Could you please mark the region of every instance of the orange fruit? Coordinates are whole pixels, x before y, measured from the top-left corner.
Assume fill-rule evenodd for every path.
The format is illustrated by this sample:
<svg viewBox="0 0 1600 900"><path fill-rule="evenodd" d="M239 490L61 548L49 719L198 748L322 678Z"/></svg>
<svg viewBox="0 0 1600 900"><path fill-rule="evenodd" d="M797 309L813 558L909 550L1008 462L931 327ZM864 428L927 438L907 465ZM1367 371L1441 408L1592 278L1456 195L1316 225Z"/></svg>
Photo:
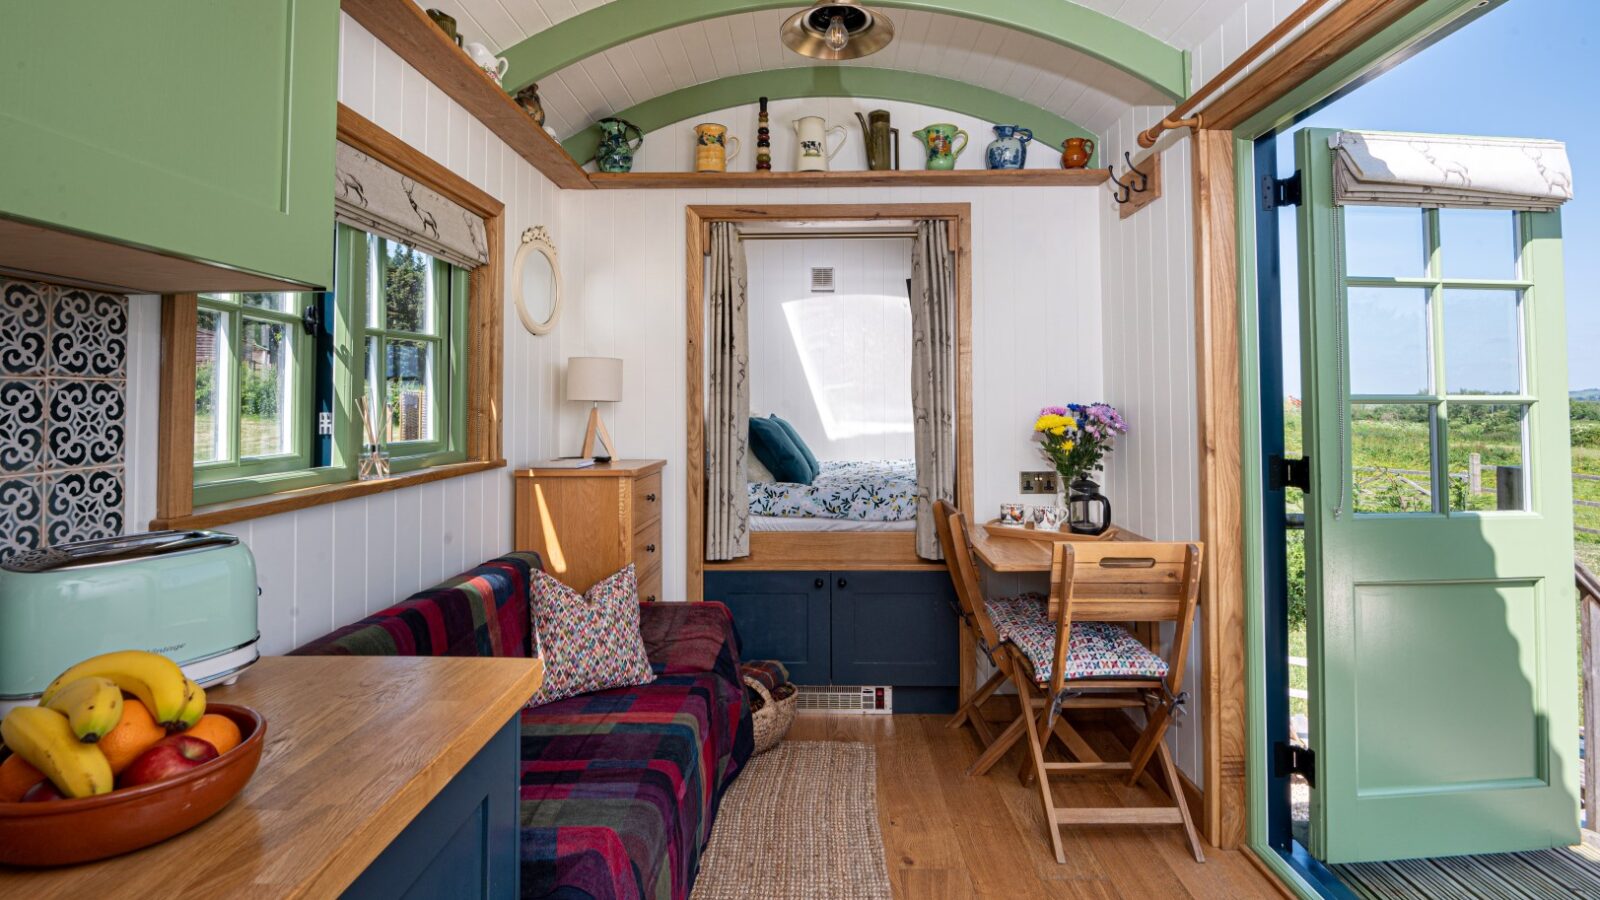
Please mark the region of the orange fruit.
<svg viewBox="0 0 1600 900"><path fill-rule="evenodd" d="M0 765L0 802L20 802L26 792L41 781L45 780L46 776L16 753L12 753Z"/></svg>
<svg viewBox="0 0 1600 900"><path fill-rule="evenodd" d="M156 722L143 703L136 698L125 696L123 714L117 725L100 739L96 745L106 757L113 774L119 774L149 747L166 737L166 730Z"/></svg>
<svg viewBox="0 0 1600 900"><path fill-rule="evenodd" d="M241 733L238 727L230 718L217 714L204 714L196 724L182 734L199 738L213 744L219 755L227 752L241 743Z"/></svg>

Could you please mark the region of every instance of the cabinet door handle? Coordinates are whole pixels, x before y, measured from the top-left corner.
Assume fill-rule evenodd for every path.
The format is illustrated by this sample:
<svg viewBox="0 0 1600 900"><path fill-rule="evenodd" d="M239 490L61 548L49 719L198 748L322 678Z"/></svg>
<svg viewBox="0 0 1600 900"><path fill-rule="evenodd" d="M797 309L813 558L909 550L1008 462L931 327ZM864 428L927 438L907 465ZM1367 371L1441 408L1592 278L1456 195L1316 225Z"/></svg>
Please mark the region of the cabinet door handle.
<svg viewBox="0 0 1600 900"><path fill-rule="evenodd" d="M841 577L836 581L836 586L841 589L847 588L848 583L846 579Z"/></svg>
<svg viewBox="0 0 1600 900"><path fill-rule="evenodd" d="M657 501L657 495L654 493L647 493L645 496L646 502L653 503Z"/></svg>
<svg viewBox="0 0 1600 900"><path fill-rule="evenodd" d="M645 551L648 553L656 553L656 545L652 543L645 545Z"/></svg>
<svg viewBox="0 0 1600 900"><path fill-rule="evenodd" d="M821 578L817 578L814 582L814 588L819 590L825 587L825 580Z"/></svg>
<svg viewBox="0 0 1600 900"><path fill-rule="evenodd" d="M652 594L647 596L646 601L652 603L656 601L656 595Z"/></svg>

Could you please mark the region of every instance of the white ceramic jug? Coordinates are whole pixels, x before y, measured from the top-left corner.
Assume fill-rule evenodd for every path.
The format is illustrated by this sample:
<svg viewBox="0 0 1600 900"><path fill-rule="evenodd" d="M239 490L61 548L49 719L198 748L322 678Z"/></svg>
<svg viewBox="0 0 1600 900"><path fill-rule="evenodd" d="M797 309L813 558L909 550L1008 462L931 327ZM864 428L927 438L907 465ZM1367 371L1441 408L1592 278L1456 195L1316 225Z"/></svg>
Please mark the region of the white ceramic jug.
<svg viewBox="0 0 1600 900"><path fill-rule="evenodd" d="M499 84L509 68L509 61L502 57L496 57L485 45L475 42L470 42L464 45L465 50L477 65Z"/></svg>
<svg viewBox="0 0 1600 900"><path fill-rule="evenodd" d="M797 146L796 171L828 171L829 162L839 151L847 140L849 134L842 125L828 126L820 116L806 116L792 122L798 141ZM826 136L838 131L841 139L831 150L827 148Z"/></svg>

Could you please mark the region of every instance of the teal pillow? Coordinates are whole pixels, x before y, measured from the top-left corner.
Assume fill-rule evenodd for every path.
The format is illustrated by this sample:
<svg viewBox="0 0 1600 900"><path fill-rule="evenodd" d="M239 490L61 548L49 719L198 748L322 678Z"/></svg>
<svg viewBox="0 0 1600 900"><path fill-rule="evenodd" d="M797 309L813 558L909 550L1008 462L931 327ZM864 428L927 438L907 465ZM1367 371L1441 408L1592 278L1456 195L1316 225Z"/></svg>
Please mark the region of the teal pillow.
<svg viewBox="0 0 1600 900"><path fill-rule="evenodd" d="M771 414L770 418L779 424L805 459L811 471L813 480L820 472L820 463L804 440L791 423L775 414Z"/></svg>
<svg viewBox="0 0 1600 900"><path fill-rule="evenodd" d="M815 477L804 456L790 439L782 427L770 419L751 418L749 425L750 446L756 457L773 475L779 482L803 484L810 485Z"/></svg>

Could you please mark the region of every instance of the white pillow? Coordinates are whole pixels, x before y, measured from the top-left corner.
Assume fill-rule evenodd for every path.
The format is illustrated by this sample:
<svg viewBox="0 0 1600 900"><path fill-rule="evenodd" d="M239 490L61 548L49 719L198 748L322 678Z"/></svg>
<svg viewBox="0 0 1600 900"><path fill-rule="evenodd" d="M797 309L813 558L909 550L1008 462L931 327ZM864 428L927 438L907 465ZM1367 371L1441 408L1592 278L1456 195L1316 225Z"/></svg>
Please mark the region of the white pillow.
<svg viewBox="0 0 1600 900"><path fill-rule="evenodd" d="M776 478L758 458L752 453L747 454L747 480L751 483L776 483Z"/></svg>

